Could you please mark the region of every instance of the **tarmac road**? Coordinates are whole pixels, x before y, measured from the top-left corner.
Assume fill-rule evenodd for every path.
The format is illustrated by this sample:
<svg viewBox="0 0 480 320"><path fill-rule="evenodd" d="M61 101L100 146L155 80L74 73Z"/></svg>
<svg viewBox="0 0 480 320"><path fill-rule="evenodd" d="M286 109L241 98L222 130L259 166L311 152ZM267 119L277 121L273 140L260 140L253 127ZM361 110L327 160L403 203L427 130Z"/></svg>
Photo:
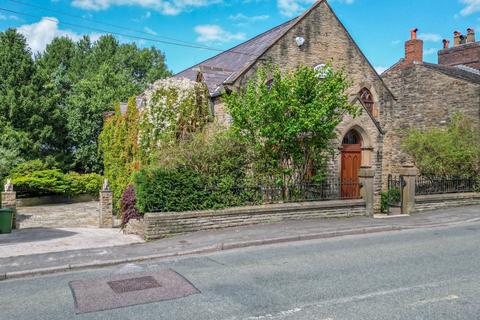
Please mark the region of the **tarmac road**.
<svg viewBox="0 0 480 320"><path fill-rule="evenodd" d="M0 282L0 320L21 319L153 319L226 319L230 320L299 319L325 320L340 319L480 319L480 222L447 227L401 231L290 243L234 250L161 261L155 261L91 270ZM141 305L99 312L76 315L71 291L68 284L73 280L97 279L114 274L152 271L169 267L185 277L202 292L181 299Z"/></svg>

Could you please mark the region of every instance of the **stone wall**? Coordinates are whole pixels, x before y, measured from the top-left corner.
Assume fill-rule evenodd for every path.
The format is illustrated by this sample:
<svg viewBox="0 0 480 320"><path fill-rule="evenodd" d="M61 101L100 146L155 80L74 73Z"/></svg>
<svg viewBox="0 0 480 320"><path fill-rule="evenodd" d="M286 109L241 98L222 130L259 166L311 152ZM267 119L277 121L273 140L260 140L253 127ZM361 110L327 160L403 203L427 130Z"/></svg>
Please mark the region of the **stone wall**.
<svg viewBox="0 0 480 320"><path fill-rule="evenodd" d="M474 119L476 125L480 125L480 85L475 84L446 75L419 64L413 64L403 68L396 68L387 72L383 76L385 82L390 88L398 99L394 108L387 112L386 133L384 139L383 160L383 173L384 177L390 173L397 174L402 165L412 161L403 151L401 147L402 140L408 130L414 128L421 130L448 126L453 115L458 112L462 112L468 117Z"/></svg>
<svg viewBox="0 0 480 320"><path fill-rule="evenodd" d="M472 205L480 205L480 193L460 193L458 194L451 194L429 195L416 196L415 199L416 202L415 207L415 211L418 212L433 210L452 207L458 207Z"/></svg>
<svg viewBox="0 0 480 320"><path fill-rule="evenodd" d="M283 221L320 218L330 218L360 216L366 215L365 200L348 200L346 201L332 201L301 203L281 204L233 208L223 210L175 213L146 213L144 219L144 236L146 240L152 240L196 231L217 229Z"/></svg>

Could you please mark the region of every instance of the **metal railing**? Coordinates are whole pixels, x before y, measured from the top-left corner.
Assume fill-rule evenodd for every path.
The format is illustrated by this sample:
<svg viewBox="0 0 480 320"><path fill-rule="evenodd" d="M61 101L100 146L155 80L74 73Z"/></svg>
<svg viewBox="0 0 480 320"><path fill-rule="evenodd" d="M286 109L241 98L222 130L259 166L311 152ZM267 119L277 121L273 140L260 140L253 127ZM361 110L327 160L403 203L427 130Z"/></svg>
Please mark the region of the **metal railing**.
<svg viewBox="0 0 480 320"><path fill-rule="evenodd" d="M476 192L480 191L480 181L476 179L472 178L446 177L420 176L416 178L416 182L415 189L416 195L429 195L438 194L459 193L463 193Z"/></svg>
<svg viewBox="0 0 480 320"><path fill-rule="evenodd" d="M255 188L235 188L234 193L238 195L246 195L245 200L245 204L252 203L256 204L300 202L317 201L337 200L360 199L360 183L356 180L333 178L328 178L320 183L312 184L299 184L284 186L259 186Z"/></svg>

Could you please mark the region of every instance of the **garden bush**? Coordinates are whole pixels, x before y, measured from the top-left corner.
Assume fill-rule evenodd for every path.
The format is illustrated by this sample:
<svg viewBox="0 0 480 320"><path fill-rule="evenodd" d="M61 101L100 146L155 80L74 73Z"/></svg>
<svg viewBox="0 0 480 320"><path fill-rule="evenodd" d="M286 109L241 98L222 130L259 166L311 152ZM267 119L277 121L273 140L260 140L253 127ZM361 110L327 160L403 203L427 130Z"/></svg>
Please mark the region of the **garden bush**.
<svg viewBox="0 0 480 320"><path fill-rule="evenodd" d="M102 186L102 176L95 174L64 173L57 169L51 169L47 170L43 170L30 172L22 176L18 175L14 176L12 182L20 197L29 197L49 195L60 195L73 196L83 194L89 194L97 196Z"/></svg>
<svg viewBox="0 0 480 320"><path fill-rule="evenodd" d="M132 219L139 219L141 216L139 211L136 207L136 197L135 190L134 186L130 184L127 188L123 194L120 202L121 208L120 207L122 218L122 226L124 226Z"/></svg>
<svg viewBox="0 0 480 320"><path fill-rule="evenodd" d="M456 114L453 118L451 124L446 128L437 128L421 131L416 129L409 131L403 142L403 147L408 154L412 156L422 175L429 176L467 177L468 178L480 176L480 131L473 121L461 114Z"/></svg>
<svg viewBox="0 0 480 320"><path fill-rule="evenodd" d="M135 176L135 180L137 200L137 206L141 212L176 212L226 208L255 202L255 198L248 188L239 188L230 181L226 181L222 179L216 179L212 180L209 176L188 168L167 169L165 168L155 168L157 169L142 170Z"/></svg>

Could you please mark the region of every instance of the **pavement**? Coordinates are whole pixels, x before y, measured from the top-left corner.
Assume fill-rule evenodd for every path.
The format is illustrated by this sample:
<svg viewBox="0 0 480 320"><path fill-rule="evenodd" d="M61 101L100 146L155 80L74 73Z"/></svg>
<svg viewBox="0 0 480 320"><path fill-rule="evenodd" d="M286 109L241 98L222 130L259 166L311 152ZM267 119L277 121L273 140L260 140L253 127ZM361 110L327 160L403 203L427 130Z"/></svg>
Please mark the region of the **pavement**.
<svg viewBox="0 0 480 320"><path fill-rule="evenodd" d="M4 244L5 237L0 238L0 247L8 248L15 256L0 258L0 279L9 279L61 272L71 271L159 259L182 256L278 243L330 238L344 236L424 228L439 227L472 223L480 221L480 205L467 207L443 209L409 216L388 217L375 219L364 217L294 221L263 225L258 225L220 230L200 232L160 240L153 242L125 245L118 245L109 247L68 250L35 254L28 254L27 246L34 246L36 242L11 243Z"/></svg>
<svg viewBox="0 0 480 320"><path fill-rule="evenodd" d="M339 320L364 319L388 320L413 319L478 319L480 312L480 254L480 222L453 223L445 227L425 227L397 232L384 232L268 245L142 262L20 279L7 280L0 283L1 320L13 320L113 319L118 320L154 319L163 320ZM108 304L110 298L102 293L88 296L105 311L75 314L75 300L69 285L78 281L107 281L118 278L136 279L141 276L158 272L173 270L191 283L200 292L183 298L157 302L149 300L150 289L133 292L138 304L113 310ZM123 300L123 294L118 294L117 299Z"/></svg>
<svg viewBox="0 0 480 320"><path fill-rule="evenodd" d="M141 237L134 235L124 235L120 229L79 228L28 228L26 229L13 230L12 234L0 234L0 259L11 257L26 256L57 252L65 252L86 249L97 249L105 247L122 246L137 243L143 243L144 241Z"/></svg>

